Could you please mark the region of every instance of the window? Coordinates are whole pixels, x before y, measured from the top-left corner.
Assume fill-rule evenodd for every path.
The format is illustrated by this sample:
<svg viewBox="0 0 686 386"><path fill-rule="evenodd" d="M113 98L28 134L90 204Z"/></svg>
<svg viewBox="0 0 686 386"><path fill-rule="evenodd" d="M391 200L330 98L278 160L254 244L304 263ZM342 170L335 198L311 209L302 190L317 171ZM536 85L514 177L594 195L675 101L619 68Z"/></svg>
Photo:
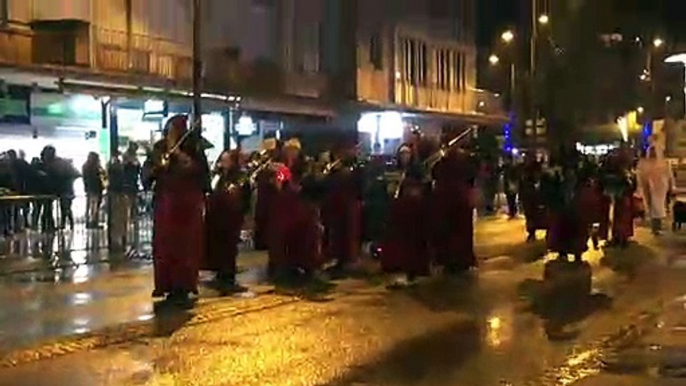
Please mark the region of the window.
<svg viewBox="0 0 686 386"><path fill-rule="evenodd" d="M454 58L455 52L447 49L439 49L435 51L436 87L442 90L450 90L454 88L455 81L453 79L456 77L454 67Z"/></svg>
<svg viewBox="0 0 686 386"><path fill-rule="evenodd" d="M462 55L459 51L455 55L456 59L454 65L455 77L455 81L454 86L456 90L461 91L462 91Z"/></svg>
<svg viewBox="0 0 686 386"><path fill-rule="evenodd" d="M421 56L420 67L418 83L422 85L427 85L428 66L429 62L428 61L428 54L427 45L424 43L422 43L420 53Z"/></svg>
<svg viewBox="0 0 686 386"><path fill-rule="evenodd" d="M371 38L369 44L369 61L373 66L375 70L383 70L383 46L380 34L376 33Z"/></svg>
<svg viewBox="0 0 686 386"><path fill-rule="evenodd" d="M402 45L403 79L407 82L414 85L426 85L427 83L429 62L427 45L420 41L413 39L402 39Z"/></svg>

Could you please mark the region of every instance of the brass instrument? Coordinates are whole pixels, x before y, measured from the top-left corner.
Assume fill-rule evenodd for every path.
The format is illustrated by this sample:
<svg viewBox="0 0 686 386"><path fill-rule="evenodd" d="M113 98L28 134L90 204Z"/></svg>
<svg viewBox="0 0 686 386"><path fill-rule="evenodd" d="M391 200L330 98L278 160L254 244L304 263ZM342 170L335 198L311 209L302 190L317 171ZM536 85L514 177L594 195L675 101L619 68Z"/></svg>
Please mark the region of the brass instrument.
<svg viewBox="0 0 686 386"><path fill-rule="evenodd" d="M326 176L330 174L334 171L338 169L343 163L343 162L342 158L340 158L336 160L327 164L324 169L323 171L323 175Z"/></svg>
<svg viewBox="0 0 686 386"><path fill-rule="evenodd" d="M248 173L248 180L252 186L255 184L258 177L263 171L271 167L273 163L270 158L266 158L255 165L253 170Z"/></svg>
<svg viewBox="0 0 686 386"><path fill-rule="evenodd" d="M439 161L441 161L449 152L453 147L459 143L470 134L471 134L474 128L470 128L454 138L447 143L443 146L436 152L427 158L423 163L424 170L431 171ZM400 192L406 178L406 171L404 171L402 175L399 183L396 189L394 196L396 199L400 197Z"/></svg>
<svg viewBox="0 0 686 386"><path fill-rule="evenodd" d="M161 167L166 167L169 163L172 155L180 149L180 148L190 136L192 134L199 128L199 125L195 125L190 129L185 131L183 135L176 142L171 148L164 152L161 158L160 163Z"/></svg>

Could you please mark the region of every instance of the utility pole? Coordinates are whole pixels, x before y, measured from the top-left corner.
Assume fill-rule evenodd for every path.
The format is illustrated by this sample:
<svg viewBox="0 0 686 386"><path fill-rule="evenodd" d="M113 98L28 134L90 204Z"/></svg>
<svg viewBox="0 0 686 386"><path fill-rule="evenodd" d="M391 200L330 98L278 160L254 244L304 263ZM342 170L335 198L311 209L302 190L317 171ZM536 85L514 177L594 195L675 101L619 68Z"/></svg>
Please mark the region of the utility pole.
<svg viewBox="0 0 686 386"><path fill-rule="evenodd" d="M536 56L538 37L538 18L539 14L538 7L538 0L531 0L531 27L530 54L530 113L532 132L535 138L537 136L537 132L538 110L536 104L537 83L536 74L536 66L537 54Z"/></svg>
<svg viewBox="0 0 686 386"><path fill-rule="evenodd" d="M202 68L203 64L202 59L202 13L201 0L192 0L192 16L193 30L192 34L193 54L192 82L193 94L193 108L192 113L193 121L193 125L197 125L198 135L201 135L202 125L202 105L201 101L202 87Z"/></svg>

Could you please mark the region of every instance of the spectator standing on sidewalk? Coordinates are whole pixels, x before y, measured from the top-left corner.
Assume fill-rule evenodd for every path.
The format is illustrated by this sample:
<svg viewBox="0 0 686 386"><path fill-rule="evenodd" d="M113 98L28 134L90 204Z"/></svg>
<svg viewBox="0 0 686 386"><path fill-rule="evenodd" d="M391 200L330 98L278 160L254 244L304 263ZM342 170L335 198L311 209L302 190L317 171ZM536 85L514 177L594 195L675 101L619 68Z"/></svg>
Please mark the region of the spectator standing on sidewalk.
<svg viewBox="0 0 686 386"><path fill-rule="evenodd" d="M106 175L105 171L102 167L99 155L94 152L90 152L86 162L82 168L82 172L85 192L87 197L86 210L86 222L88 228L97 228L101 225L99 216L103 193L105 186Z"/></svg>
<svg viewBox="0 0 686 386"><path fill-rule="evenodd" d="M138 200L139 184L142 168L137 156L138 148L138 144L135 142L130 142L128 147L122 158L124 175L123 188L127 198L127 202L126 202L129 212L130 219L135 220L138 213Z"/></svg>
<svg viewBox="0 0 686 386"><path fill-rule="evenodd" d="M129 209L127 203L127 199L125 185L125 177L124 166L119 153L114 153L109 164L107 169L108 181L107 198L108 196L108 243L110 251L117 253L123 252L126 246L127 228L129 217Z"/></svg>
<svg viewBox="0 0 686 386"><path fill-rule="evenodd" d="M70 161L59 157L58 158L54 146L46 146L43 150L41 155L43 165L47 175L48 184L51 194L57 195L59 199L60 217L60 228L64 229L68 225L72 230L74 227L74 219L72 211L72 203L75 196L74 189L74 181L81 176Z"/></svg>

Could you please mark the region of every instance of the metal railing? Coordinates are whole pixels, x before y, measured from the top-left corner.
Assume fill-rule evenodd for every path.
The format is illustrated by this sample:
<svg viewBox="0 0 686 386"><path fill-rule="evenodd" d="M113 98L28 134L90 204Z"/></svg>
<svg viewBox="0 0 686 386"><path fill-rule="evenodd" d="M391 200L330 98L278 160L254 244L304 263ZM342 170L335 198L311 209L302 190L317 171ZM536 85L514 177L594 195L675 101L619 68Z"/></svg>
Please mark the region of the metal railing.
<svg viewBox="0 0 686 386"><path fill-rule="evenodd" d="M0 220L3 230L7 235L0 251L0 256L62 256L77 252L99 252L110 248L113 227L110 215L113 211L126 211L126 215L116 217L124 220L124 241L119 250L135 257L147 256L151 249L152 239L152 192L142 192L137 194L133 200L115 200L107 195L103 196L98 209L97 223L89 223L86 211L88 198L83 194L66 200L54 195L44 195L0 196ZM123 203L126 207L114 207Z"/></svg>

